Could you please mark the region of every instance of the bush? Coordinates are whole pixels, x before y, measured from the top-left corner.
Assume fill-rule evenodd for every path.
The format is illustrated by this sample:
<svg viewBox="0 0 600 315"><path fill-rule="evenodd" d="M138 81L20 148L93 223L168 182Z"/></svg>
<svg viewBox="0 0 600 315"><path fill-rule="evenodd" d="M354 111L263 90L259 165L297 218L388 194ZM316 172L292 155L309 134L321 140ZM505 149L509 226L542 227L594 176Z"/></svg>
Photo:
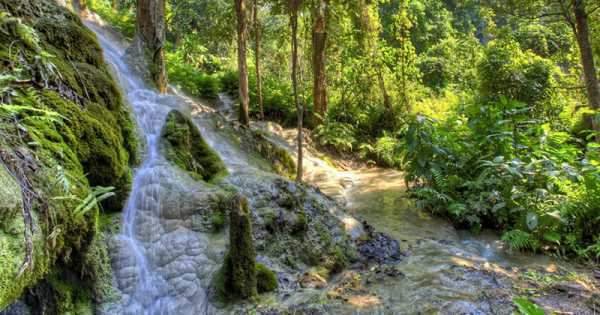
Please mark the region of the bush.
<svg viewBox="0 0 600 315"><path fill-rule="evenodd" d="M317 127L316 127L313 134L321 146L329 147L341 152L351 152L357 143L353 126L346 123L327 120Z"/></svg>
<svg viewBox="0 0 600 315"><path fill-rule="evenodd" d="M478 111L467 107L463 117L452 117L442 122L419 116L410 123L406 138L407 178L418 185L413 191L419 206L447 216L458 225L478 230L484 227L492 227L507 231L503 237L510 247L521 250L553 249L564 255L571 254L591 258L598 254L595 245L598 241L600 217L599 198L600 176L595 148L587 149L587 156L581 156L574 140L569 134L552 130L548 125L532 119L531 109L518 102L503 101L478 106Z"/></svg>

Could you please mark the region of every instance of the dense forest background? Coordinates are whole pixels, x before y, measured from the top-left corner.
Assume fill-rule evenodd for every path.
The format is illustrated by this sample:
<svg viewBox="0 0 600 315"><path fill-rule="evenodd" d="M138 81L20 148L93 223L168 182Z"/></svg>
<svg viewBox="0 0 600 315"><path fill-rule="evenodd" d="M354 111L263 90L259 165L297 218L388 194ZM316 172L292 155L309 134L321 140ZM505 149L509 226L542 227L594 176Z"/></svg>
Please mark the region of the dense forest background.
<svg viewBox="0 0 600 315"><path fill-rule="evenodd" d="M419 206L449 218L459 226L477 230L489 227L503 231L503 238L512 248L547 252L596 260L600 258L600 186L598 133L594 131L598 117L598 90L589 79L599 75L593 61L600 61L600 4L593 1L533 0L399 0L303 1L294 13L285 1L247 0L248 46L250 113L251 118L274 120L286 126L295 126L299 108L304 108L304 126L311 130L312 141L333 153L405 171L407 182ZM236 13L234 1L168 0L166 10L166 59L169 82L200 98L215 99L221 91L237 97L238 85L236 31ZM133 0L88 0L87 5L131 39L135 34L136 7ZM295 102L291 75L293 16L298 13L298 107ZM583 31L581 22L587 23L587 37Z"/></svg>

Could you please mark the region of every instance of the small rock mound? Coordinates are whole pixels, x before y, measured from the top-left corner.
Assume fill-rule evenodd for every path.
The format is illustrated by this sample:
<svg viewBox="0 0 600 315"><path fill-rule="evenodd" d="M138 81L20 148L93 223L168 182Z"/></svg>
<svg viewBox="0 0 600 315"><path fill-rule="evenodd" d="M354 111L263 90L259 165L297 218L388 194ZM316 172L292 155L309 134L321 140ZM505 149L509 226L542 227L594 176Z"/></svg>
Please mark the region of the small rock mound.
<svg viewBox="0 0 600 315"><path fill-rule="evenodd" d="M374 262L381 264L387 264L400 262L403 255L400 249L400 246L397 240L393 239L387 235L379 232L375 232L372 227L365 222L363 222L367 235L366 239L358 242L358 251L367 261Z"/></svg>

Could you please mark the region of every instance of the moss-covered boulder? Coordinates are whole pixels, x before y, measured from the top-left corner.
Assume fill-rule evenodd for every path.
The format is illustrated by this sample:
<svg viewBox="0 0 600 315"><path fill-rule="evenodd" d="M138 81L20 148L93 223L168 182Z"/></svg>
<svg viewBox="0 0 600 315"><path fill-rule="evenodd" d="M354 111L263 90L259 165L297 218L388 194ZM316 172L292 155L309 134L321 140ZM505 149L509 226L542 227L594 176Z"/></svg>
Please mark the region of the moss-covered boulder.
<svg viewBox="0 0 600 315"><path fill-rule="evenodd" d="M269 292L276 290L278 286L278 283L276 274L266 266L257 262L256 266L257 288L258 293L262 293Z"/></svg>
<svg viewBox="0 0 600 315"><path fill-rule="evenodd" d="M190 119L178 111L172 110L168 115L162 131L162 148L167 159L186 172L195 179L199 180L210 181L220 177L226 174L226 168L220 158L204 140L198 129Z"/></svg>
<svg viewBox="0 0 600 315"><path fill-rule="evenodd" d="M117 86L104 62L102 52L94 34L83 25L79 18L53 1L31 0L16 1L8 0L0 0L0 9L6 13L0 18L0 66L4 73L11 73L15 77L8 84L25 81L30 84L20 84L19 88L31 92L25 100L10 100L20 104L53 111L65 118L65 127L62 142L74 151L89 181L92 186L113 186L117 188L117 196L104 203L105 210L118 211L122 208L131 180L131 170L129 166L137 161L137 141L133 123Z"/></svg>
<svg viewBox="0 0 600 315"><path fill-rule="evenodd" d="M60 306L60 313L81 313L75 309L75 305L91 305L91 295L79 295L80 292L90 292L98 277L89 271L94 270L85 257L97 235L100 205L88 197L96 186L113 186L116 196L101 203L105 211L121 210L131 184L132 165L136 163L138 146L133 123L117 86L104 62L101 49L93 33L84 26L77 16L57 5L55 1L35 0L0 0L0 70L2 74L0 96L0 214L0 311L22 295L26 288L34 288L41 281L54 288L43 292L65 293L64 283L75 283L72 298L56 296L57 300L74 301Z"/></svg>

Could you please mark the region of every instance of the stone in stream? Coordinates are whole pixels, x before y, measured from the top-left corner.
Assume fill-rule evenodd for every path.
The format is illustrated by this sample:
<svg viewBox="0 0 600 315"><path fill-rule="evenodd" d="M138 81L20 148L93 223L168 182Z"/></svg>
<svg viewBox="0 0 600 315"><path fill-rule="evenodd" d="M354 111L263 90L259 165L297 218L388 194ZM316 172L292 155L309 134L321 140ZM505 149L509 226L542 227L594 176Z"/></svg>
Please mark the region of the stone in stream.
<svg viewBox="0 0 600 315"><path fill-rule="evenodd" d="M402 255L398 241L383 233L375 232L372 226L370 226L367 222L363 222L364 228L367 233L367 238L363 240L358 240L358 250L362 257L363 257L368 261L372 261L380 264L387 263L387 264L400 262Z"/></svg>

